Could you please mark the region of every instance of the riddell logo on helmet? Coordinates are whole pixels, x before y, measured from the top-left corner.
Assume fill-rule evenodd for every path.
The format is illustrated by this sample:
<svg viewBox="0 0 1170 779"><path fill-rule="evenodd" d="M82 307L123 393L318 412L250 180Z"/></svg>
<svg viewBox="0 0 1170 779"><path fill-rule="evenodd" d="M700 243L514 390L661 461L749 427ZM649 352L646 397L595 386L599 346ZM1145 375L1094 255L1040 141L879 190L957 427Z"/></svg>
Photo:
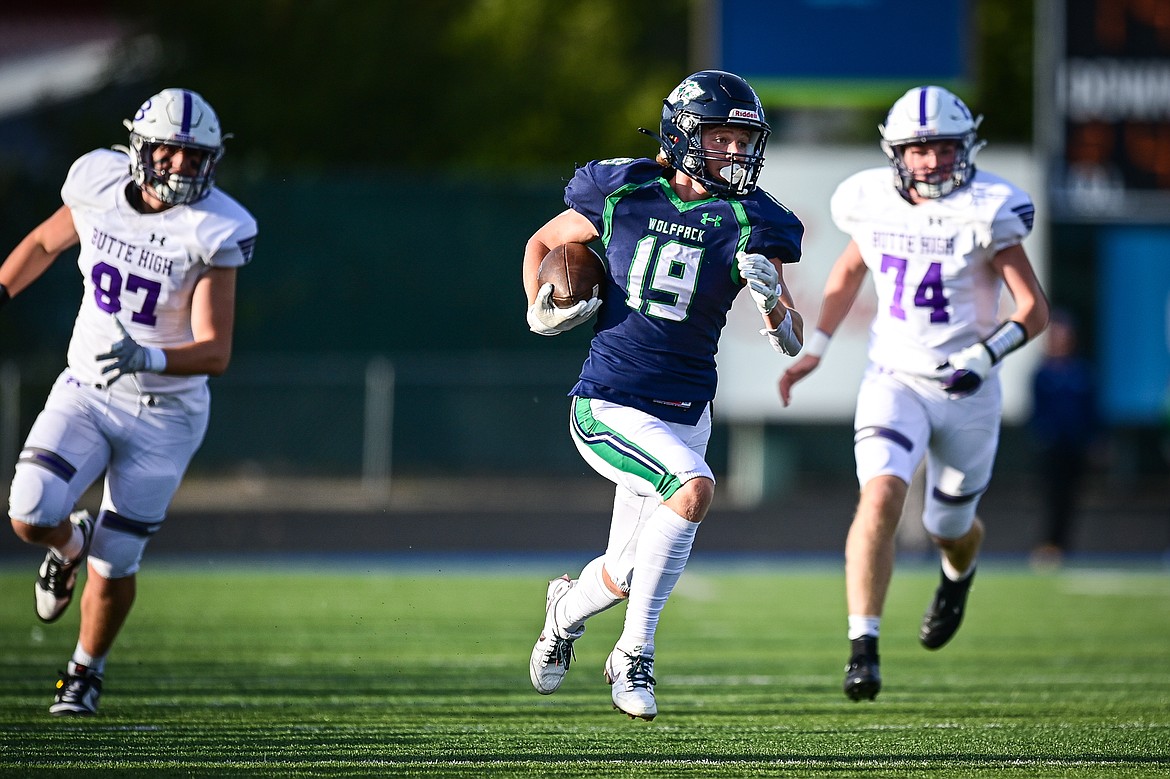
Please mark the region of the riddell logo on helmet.
<svg viewBox="0 0 1170 779"><path fill-rule="evenodd" d="M744 109L733 109L728 114L729 118L759 120L758 112Z"/></svg>

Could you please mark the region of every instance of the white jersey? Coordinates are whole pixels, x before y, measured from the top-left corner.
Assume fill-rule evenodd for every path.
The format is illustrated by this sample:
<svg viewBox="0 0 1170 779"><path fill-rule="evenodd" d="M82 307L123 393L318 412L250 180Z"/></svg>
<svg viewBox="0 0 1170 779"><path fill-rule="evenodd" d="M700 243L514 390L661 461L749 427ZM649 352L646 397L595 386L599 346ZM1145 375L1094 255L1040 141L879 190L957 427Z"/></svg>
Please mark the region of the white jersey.
<svg viewBox="0 0 1170 779"><path fill-rule="evenodd" d="M107 352L122 336L114 320L115 315L138 344L163 348L193 341L191 319L193 291L198 280L212 267L239 267L250 261L258 226L251 214L231 197L216 189L198 202L146 215L134 209L127 198L127 186L131 184L128 155L118 150L96 150L81 157L72 166L61 191L63 203L70 208L80 243L78 265L83 279L84 291L68 351L69 372L81 382L97 385L105 382L96 355ZM207 376L171 376L142 372L113 386L137 384L143 393L180 393L203 388Z"/></svg>
<svg viewBox="0 0 1170 779"><path fill-rule="evenodd" d="M873 278L878 300L877 313L872 323L868 358L874 363L892 370L934 378L949 354L991 335L996 327L1003 282L989 264L1000 250L1020 243L1032 230L1034 207L1029 195L1002 178L978 169L970 183L944 197L912 205L897 192L889 166L861 171L840 184L830 202L834 223L854 239Z"/></svg>

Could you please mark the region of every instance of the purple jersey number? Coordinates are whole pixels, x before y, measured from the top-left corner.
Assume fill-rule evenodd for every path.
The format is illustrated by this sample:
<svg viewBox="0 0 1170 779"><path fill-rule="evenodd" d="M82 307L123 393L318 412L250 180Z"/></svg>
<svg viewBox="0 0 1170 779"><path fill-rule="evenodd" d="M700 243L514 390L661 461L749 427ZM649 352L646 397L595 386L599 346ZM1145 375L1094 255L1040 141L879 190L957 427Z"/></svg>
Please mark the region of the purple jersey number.
<svg viewBox="0 0 1170 779"><path fill-rule="evenodd" d="M95 303L101 309L109 313L118 313L122 308L123 278L121 272L115 267L99 261L92 269L91 276L95 289ZM132 312L131 320L140 324L152 326L156 324L155 311L162 288L160 283L131 274L125 281L124 289L127 293L144 292L145 297L141 311Z"/></svg>
<svg viewBox="0 0 1170 779"><path fill-rule="evenodd" d="M933 262L929 266L921 281L914 290L913 303L917 307L930 309L930 322L936 324L944 324L950 321L947 309L948 301L943 280L941 263ZM883 273L894 271L894 293L892 297L889 312L891 317L902 320L906 320L906 311L902 304L903 295L905 291L908 262L906 258L883 255L881 269Z"/></svg>

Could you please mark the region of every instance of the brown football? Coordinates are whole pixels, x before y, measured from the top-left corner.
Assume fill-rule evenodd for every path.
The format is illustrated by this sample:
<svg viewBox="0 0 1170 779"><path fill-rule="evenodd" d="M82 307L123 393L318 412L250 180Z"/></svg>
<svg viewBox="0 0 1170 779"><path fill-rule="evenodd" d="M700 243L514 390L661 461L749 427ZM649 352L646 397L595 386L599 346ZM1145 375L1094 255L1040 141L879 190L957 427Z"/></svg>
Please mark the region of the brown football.
<svg viewBox="0 0 1170 779"><path fill-rule="evenodd" d="M537 280L539 287L551 282L554 288L551 300L557 308L567 308L579 302L602 296L605 284L606 274L601 258L587 245L580 243L566 243L550 250L540 263Z"/></svg>

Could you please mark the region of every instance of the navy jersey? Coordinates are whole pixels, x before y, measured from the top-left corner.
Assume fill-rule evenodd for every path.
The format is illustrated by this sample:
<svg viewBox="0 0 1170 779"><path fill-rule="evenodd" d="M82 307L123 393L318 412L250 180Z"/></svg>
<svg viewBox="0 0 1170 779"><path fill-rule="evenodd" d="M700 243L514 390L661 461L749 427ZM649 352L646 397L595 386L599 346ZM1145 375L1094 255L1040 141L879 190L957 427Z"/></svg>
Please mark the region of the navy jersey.
<svg viewBox="0 0 1170 779"><path fill-rule="evenodd" d="M572 394L608 400L642 410L668 421L694 424L716 393L717 378L715 357L728 310L745 283L738 272L735 254L740 250L790 262L799 261L803 226L793 213L760 189L743 198L711 198L685 203L674 192L666 178L671 172L653 160L624 158L592 162L577 170L566 188L565 203L592 222L604 245L608 282L587 359Z"/></svg>

